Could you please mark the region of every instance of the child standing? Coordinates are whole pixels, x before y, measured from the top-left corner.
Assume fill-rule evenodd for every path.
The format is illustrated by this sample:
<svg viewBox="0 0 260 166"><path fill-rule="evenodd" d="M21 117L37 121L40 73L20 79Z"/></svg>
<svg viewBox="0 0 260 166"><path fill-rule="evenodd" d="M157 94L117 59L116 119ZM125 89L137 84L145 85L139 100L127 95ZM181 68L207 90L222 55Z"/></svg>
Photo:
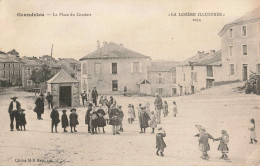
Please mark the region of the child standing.
<svg viewBox="0 0 260 166"><path fill-rule="evenodd" d="M73 132L72 128L74 128L74 132L77 132L76 128L77 127L75 126L79 124L78 120L78 116L76 112L76 109L74 108L70 110L71 113L69 117L70 121L71 131L72 134Z"/></svg>
<svg viewBox="0 0 260 166"><path fill-rule="evenodd" d="M64 128L64 132L67 132L66 127L70 126L69 125L68 122L68 118L66 112L68 110L62 110L63 114L61 118L62 120L62 128Z"/></svg>
<svg viewBox="0 0 260 166"><path fill-rule="evenodd" d="M132 124L132 123L134 116L132 106L130 103L128 106L128 123L131 124Z"/></svg>
<svg viewBox="0 0 260 166"><path fill-rule="evenodd" d="M150 126L152 129L151 135L152 134L154 134L154 131L157 126L156 118L156 114L155 116L154 111L151 112L150 121Z"/></svg>
<svg viewBox="0 0 260 166"><path fill-rule="evenodd" d="M138 110L138 114L140 127L141 129L140 133L145 133L147 127L149 127L148 122L150 119L149 115L147 114L145 110L146 110L146 107L140 107L142 108Z"/></svg>
<svg viewBox="0 0 260 166"><path fill-rule="evenodd" d="M200 137L199 138L199 149L201 150L202 154L201 158L205 160L208 160L210 158L208 154L207 155L207 151L211 150L210 149L210 146L208 142L208 138L209 139L215 140L214 139L210 134L206 133L206 131L204 127L200 126L199 125L199 129L200 133L194 136Z"/></svg>
<svg viewBox="0 0 260 166"><path fill-rule="evenodd" d="M229 141L229 136L225 130L222 130L221 133L222 133L222 137L220 137L216 139L213 140L216 141L220 141L220 143L218 147L218 151L219 149L222 153L222 156L219 158L227 160L228 158L228 156L226 154L228 153L229 149L227 145Z"/></svg>
<svg viewBox="0 0 260 166"><path fill-rule="evenodd" d="M119 127L119 131L123 132L123 123L122 125L124 114L122 110L122 106L119 106L119 116L118 114L119 120L119 125L120 123Z"/></svg>
<svg viewBox="0 0 260 166"><path fill-rule="evenodd" d="M251 124L249 128L248 128L251 132L250 139L250 141L251 139L250 144L253 144L253 140L256 144L257 142L256 137L255 124L255 120L254 119L250 119Z"/></svg>
<svg viewBox="0 0 260 166"><path fill-rule="evenodd" d="M177 106L175 100L173 103L173 116L176 117L177 113Z"/></svg>
<svg viewBox="0 0 260 166"><path fill-rule="evenodd" d="M164 100L162 107L163 105L163 112L165 118L168 114L168 103L165 101Z"/></svg>
<svg viewBox="0 0 260 166"><path fill-rule="evenodd" d="M59 114L56 106L52 111L50 115L50 116L52 120L51 132L53 133L53 128L55 125L55 131L57 134L58 130L57 132L57 126L60 121L59 116Z"/></svg>
<svg viewBox="0 0 260 166"><path fill-rule="evenodd" d="M156 155L159 156L159 150L160 152L160 156L162 157L165 155L163 154L165 147L166 149L166 145L164 141L163 137L166 137L166 134L162 127L159 127L157 131L156 138L156 146L157 150Z"/></svg>
<svg viewBox="0 0 260 166"><path fill-rule="evenodd" d="M105 115L105 110L104 112L102 104L99 104L99 108L97 110L98 119L97 117L98 132L100 133L100 127L102 127L103 131L104 134L105 132L104 128L106 125L106 121L104 117Z"/></svg>
<svg viewBox="0 0 260 166"><path fill-rule="evenodd" d="M22 127L24 127L24 132L26 130L25 127L26 123L27 124L24 112L26 110L22 109L19 111L19 125L21 129L22 132Z"/></svg>

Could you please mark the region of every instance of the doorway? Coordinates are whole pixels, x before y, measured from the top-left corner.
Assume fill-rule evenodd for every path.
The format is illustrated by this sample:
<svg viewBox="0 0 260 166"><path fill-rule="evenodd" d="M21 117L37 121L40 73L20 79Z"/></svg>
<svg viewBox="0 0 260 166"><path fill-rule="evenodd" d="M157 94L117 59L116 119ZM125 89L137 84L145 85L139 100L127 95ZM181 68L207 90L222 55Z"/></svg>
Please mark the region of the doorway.
<svg viewBox="0 0 260 166"><path fill-rule="evenodd" d="M206 88L209 88L213 86L214 79L206 79Z"/></svg>
<svg viewBox="0 0 260 166"><path fill-rule="evenodd" d="M183 94L183 86L180 86L180 96L184 95Z"/></svg>
<svg viewBox="0 0 260 166"><path fill-rule="evenodd" d="M247 67L248 65L247 64L243 64L243 81L246 81L247 79Z"/></svg>
<svg viewBox="0 0 260 166"><path fill-rule="evenodd" d="M60 88L59 99L60 107L71 107L72 105L71 90L71 86L61 86Z"/></svg>
<svg viewBox="0 0 260 166"><path fill-rule="evenodd" d="M191 86L191 92L193 95L195 90L194 86Z"/></svg>
<svg viewBox="0 0 260 166"><path fill-rule="evenodd" d="M177 89L176 88L172 88L172 96L175 96L177 93Z"/></svg>

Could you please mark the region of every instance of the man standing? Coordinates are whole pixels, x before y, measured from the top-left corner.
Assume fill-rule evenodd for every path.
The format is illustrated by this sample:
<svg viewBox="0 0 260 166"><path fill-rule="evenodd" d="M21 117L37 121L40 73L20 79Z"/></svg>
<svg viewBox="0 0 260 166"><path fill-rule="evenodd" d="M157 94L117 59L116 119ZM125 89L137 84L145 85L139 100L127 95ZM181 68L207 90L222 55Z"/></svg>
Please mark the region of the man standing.
<svg viewBox="0 0 260 166"><path fill-rule="evenodd" d="M22 109L21 108L21 104L17 101L15 100L19 97L14 97L10 98L13 100L10 104L8 110L10 117L11 122L10 127L12 132L14 127L13 122L15 117L16 125L16 130L19 131L20 129L19 130L18 115L18 110Z"/></svg>
<svg viewBox="0 0 260 166"><path fill-rule="evenodd" d="M162 98L157 94L156 93L156 98L154 102L156 114L157 120L158 122L156 123L160 124L161 122L161 116L162 102Z"/></svg>
<svg viewBox="0 0 260 166"><path fill-rule="evenodd" d="M84 106L84 104L85 99L87 104L87 94L85 90L84 93L81 94L82 102Z"/></svg>
<svg viewBox="0 0 260 166"><path fill-rule="evenodd" d="M48 103L49 110L52 109L53 109L53 96L49 91L46 97L46 99Z"/></svg>
<svg viewBox="0 0 260 166"><path fill-rule="evenodd" d="M93 88L95 89L93 89L91 94L92 96L93 102L95 105L96 107L97 105L97 103L98 93L96 89L96 87Z"/></svg>
<svg viewBox="0 0 260 166"><path fill-rule="evenodd" d="M37 114L37 119L40 120L44 120L41 118L41 114L45 113L44 112L44 96L41 92L40 97L37 98L35 103L36 105L35 109L34 110Z"/></svg>

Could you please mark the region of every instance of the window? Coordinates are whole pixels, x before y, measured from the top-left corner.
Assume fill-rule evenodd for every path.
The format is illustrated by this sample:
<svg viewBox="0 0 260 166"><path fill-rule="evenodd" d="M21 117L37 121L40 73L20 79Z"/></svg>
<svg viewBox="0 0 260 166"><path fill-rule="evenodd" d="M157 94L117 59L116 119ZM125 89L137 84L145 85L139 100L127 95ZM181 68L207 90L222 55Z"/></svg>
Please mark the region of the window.
<svg viewBox="0 0 260 166"><path fill-rule="evenodd" d="M207 77L213 77L213 69L211 65L208 65L207 68Z"/></svg>
<svg viewBox="0 0 260 166"><path fill-rule="evenodd" d="M118 91L118 80L112 80L112 91Z"/></svg>
<svg viewBox="0 0 260 166"><path fill-rule="evenodd" d="M231 27L229 30L229 38L233 38L233 29Z"/></svg>
<svg viewBox="0 0 260 166"><path fill-rule="evenodd" d="M230 46L229 49L229 55L232 56L233 54L234 47L232 46Z"/></svg>
<svg viewBox="0 0 260 166"><path fill-rule="evenodd" d="M260 64L257 64L257 74L260 74Z"/></svg>
<svg viewBox="0 0 260 166"><path fill-rule="evenodd" d="M11 75L11 71L9 71L9 77Z"/></svg>
<svg viewBox="0 0 260 166"><path fill-rule="evenodd" d="M4 67L5 69L6 65L4 62Z"/></svg>
<svg viewBox="0 0 260 166"><path fill-rule="evenodd" d="M185 81L186 80L185 76L185 72L183 75L183 81Z"/></svg>
<svg viewBox="0 0 260 166"><path fill-rule="evenodd" d="M172 84L176 84L176 78L172 78Z"/></svg>
<svg viewBox="0 0 260 166"><path fill-rule="evenodd" d="M10 62L8 65L9 69L10 67Z"/></svg>
<svg viewBox="0 0 260 166"><path fill-rule="evenodd" d="M27 86L32 86L32 80L27 80Z"/></svg>
<svg viewBox="0 0 260 166"><path fill-rule="evenodd" d="M139 71L139 62L134 62L133 65L133 71L134 73L138 73Z"/></svg>
<svg viewBox="0 0 260 166"><path fill-rule="evenodd" d="M235 75L235 73L234 64L230 64L230 75Z"/></svg>
<svg viewBox="0 0 260 166"><path fill-rule="evenodd" d="M12 74L15 75L15 71L13 71Z"/></svg>
<svg viewBox="0 0 260 166"><path fill-rule="evenodd" d="M83 74L87 74L87 63L83 63Z"/></svg>
<svg viewBox="0 0 260 166"><path fill-rule="evenodd" d="M117 63L112 63L112 74L117 74Z"/></svg>
<svg viewBox="0 0 260 166"><path fill-rule="evenodd" d="M95 71L95 75L100 75L101 73L101 64L99 63L95 63L95 69L94 67Z"/></svg>
<svg viewBox="0 0 260 166"><path fill-rule="evenodd" d="M158 88L158 92L160 95L163 94L163 88Z"/></svg>
<svg viewBox="0 0 260 166"><path fill-rule="evenodd" d="M3 72L4 76L6 76L6 72L4 70Z"/></svg>
<svg viewBox="0 0 260 166"><path fill-rule="evenodd" d="M197 81L197 72L191 72L191 80L195 81L196 83Z"/></svg>
<svg viewBox="0 0 260 166"><path fill-rule="evenodd" d="M247 45L243 45L242 47L243 51L243 55L247 55Z"/></svg>
<svg viewBox="0 0 260 166"><path fill-rule="evenodd" d="M242 26L242 36L246 36L247 34L247 27L246 26Z"/></svg>
<svg viewBox="0 0 260 166"><path fill-rule="evenodd" d="M172 77L176 77L176 68L174 68L176 67L172 68L171 72L172 76Z"/></svg>
<svg viewBox="0 0 260 166"><path fill-rule="evenodd" d="M26 70L27 74L27 76L30 76L31 74L31 68L27 68L27 72Z"/></svg>
<svg viewBox="0 0 260 166"><path fill-rule="evenodd" d="M15 65L13 62L13 67L14 69Z"/></svg>
<svg viewBox="0 0 260 166"><path fill-rule="evenodd" d="M21 70L19 70L19 75L21 75Z"/></svg>
<svg viewBox="0 0 260 166"><path fill-rule="evenodd" d="M158 81L159 84L163 84L163 78L159 78Z"/></svg>

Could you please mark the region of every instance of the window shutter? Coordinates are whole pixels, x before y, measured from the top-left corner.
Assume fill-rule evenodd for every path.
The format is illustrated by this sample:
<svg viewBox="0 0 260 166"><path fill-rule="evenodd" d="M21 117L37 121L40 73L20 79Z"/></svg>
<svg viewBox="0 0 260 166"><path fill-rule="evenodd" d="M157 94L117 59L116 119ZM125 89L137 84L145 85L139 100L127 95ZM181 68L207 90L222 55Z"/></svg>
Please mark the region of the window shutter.
<svg viewBox="0 0 260 166"><path fill-rule="evenodd" d="M229 77L231 70L230 64L229 63L229 66L227 68L227 74Z"/></svg>
<svg viewBox="0 0 260 166"><path fill-rule="evenodd" d="M163 84L165 84L165 78L163 78Z"/></svg>
<svg viewBox="0 0 260 166"><path fill-rule="evenodd" d="M131 73L133 73L133 62L131 62Z"/></svg>
<svg viewBox="0 0 260 166"><path fill-rule="evenodd" d="M120 85L119 79L117 82L118 90L119 92L121 90Z"/></svg>
<svg viewBox="0 0 260 166"><path fill-rule="evenodd" d="M237 75L237 63L236 65L235 63L234 68L235 75Z"/></svg>
<svg viewBox="0 0 260 166"><path fill-rule="evenodd" d="M110 74L112 74L112 63L110 63L110 68L109 66L110 70Z"/></svg>
<svg viewBox="0 0 260 166"><path fill-rule="evenodd" d="M142 62L139 62L139 73L142 73Z"/></svg>

